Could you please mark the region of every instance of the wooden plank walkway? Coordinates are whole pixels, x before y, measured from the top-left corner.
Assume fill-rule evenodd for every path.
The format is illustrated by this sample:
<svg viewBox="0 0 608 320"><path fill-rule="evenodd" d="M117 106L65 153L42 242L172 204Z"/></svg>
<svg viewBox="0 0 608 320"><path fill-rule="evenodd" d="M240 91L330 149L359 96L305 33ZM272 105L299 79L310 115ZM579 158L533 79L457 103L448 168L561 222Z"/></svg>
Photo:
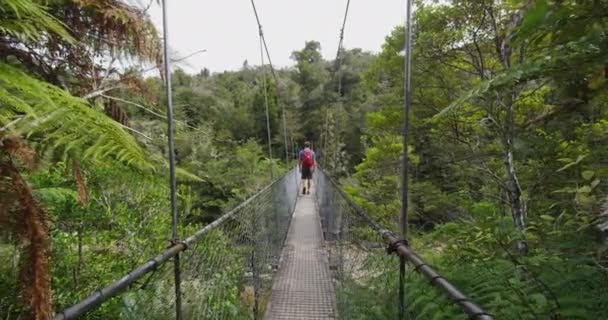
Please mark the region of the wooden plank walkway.
<svg viewBox="0 0 608 320"><path fill-rule="evenodd" d="M336 319L336 310L335 293L326 255L324 250L320 220L314 200L314 189L310 195L300 195L298 198L285 245L282 252L280 268L275 278L270 299L267 306L265 320L313 319L317 320Z"/></svg>

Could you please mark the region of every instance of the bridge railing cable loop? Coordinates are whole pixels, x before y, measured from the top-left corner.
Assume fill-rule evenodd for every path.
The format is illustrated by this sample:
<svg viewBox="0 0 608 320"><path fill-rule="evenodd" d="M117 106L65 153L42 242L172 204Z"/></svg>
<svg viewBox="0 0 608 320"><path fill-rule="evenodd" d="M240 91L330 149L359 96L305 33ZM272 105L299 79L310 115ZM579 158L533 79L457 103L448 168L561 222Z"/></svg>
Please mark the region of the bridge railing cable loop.
<svg viewBox="0 0 608 320"><path fill-rule="evenodd" d="M484 320L490 320L494 318L469 298L426 262L414 251L410 247L406 240L400 238L377 221L364 209L347 195L335 181L319 168L315 176L315 182L318 204L324 232L329 243L329 256L330 264L336 261L340 265L333 269L345 271L337 277L343 281L343 285L348 285L346 278L351 277L357 283L363 282L361 274L377 274L378 270L363 270L366 259L377 260L383 257L374 254L372 242L376 239L388 246L386 250L389 254L394 254L410 263L417 272L429 280L430 284L435 287L454 303L460 307L471 319ZM377 236L372 238L365 232L366 228ZM340 257L334 258L336 253L332 251L332 247L336 247ZM338 297L339 305L347 305L348 301L343 301ZM377 261L370 261L368 265L378 265ZM344 313L349 311L347 306L346 311L342 311L342 315L348 317ZM386 265L390 267L392 262L387 261ZM352 274L346 274L350 268Z"/></svg>

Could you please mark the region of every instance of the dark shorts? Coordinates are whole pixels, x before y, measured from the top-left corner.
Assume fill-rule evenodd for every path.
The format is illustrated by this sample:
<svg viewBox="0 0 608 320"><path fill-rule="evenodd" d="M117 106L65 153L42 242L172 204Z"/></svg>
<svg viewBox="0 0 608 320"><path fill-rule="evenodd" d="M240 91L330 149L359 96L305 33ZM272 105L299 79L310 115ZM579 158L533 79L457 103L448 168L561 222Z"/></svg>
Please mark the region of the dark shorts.
<svg viewBox="0 0 608 320"><path fill-rule="evenodd" d="M301 179L312 179L312 168L310 168L302 167L301 172Z"/></svg>

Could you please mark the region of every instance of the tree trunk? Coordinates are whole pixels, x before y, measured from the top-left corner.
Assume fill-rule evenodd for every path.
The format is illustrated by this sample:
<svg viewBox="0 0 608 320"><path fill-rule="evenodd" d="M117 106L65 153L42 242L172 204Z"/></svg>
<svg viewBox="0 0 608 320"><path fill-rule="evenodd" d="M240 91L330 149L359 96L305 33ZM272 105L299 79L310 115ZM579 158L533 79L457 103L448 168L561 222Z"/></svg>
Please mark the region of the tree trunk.
<svg viewBox="0 0 608 320"><path fill-rule="evenodd" d="M514 88L509 95L504 97L505 117L502 129L503 161L505 173L507 179L505 186L512 218L520 237L517 245L519 253L523 255L527 254L528 250L528 246L525 236L525 220L527 217L527 210L526 205L522 198L522 190L516 172L514 161L514 153L515 119L514 119L516 95ZM523 11L519 11L510 15L504 33L499 33L498 28L495 27L495 39L497 55L504 69L507 70L511 68L513 50L512 49L509 42L512 34L523 18ZM490 8L489 14L495 26L497 22ZM518 62L523 63L523 54ZM530 5L532 1L526 1L526 6Z"/></svg>
<svg viewBox="0 0 608 320"><path fill-rule="evenodd" d="M15 229L21 240L21 249L23 253L20 265L21 290L20 295L25 303L29 308L29 319L38 320L46 320L51 318L52 308L50 295L49 256L49 230L47 222L47 215L33 195L32 191L10 159L0 164L0 176L7 177L11 180L11 194L19 204L18 217L16 221Z"/></svg>
<svg viewBox="0 0 608 320"><path fill-rule="evenodd" d="M19 159L21 164L29 168L34 167L33 152L16 137L0 137L0 178L4 183L0 185L0 194L10 201L6 207L15 233L20 241L19 245L22 253L20 257L20 290L19 295L27 309L26 319L39 320L47 320L51 318L52 308L50 293L50 273L49 262L50 240L47 214L35 198L31 189L21 174L14 160Z"/></svg>
<svg viewBox="0 0 608 320"><path fill-rule="evenodd" d="M526 241L524 232L525 226L525 220L527 217L527 209L525 203L522 198L522 190L516 172L514 161L514 152L513 148L514 132L514 93L510 98L507 104L507 111L503 133L503 158L504 168L507 179L506 183L508 200L512 218L516 228L520 234L520 239L518 243L518 250L520 254L525 255L528 251L528 246Z"/></svg>
<svg viewBox="0 0 608 320"><path fill-rule="evenodd" d="M74 281L76 290L80 288L80 281L83 265L83 234L82 226L79 226L77 232L78 245L77 251L78 249L78 260L75 273L75 277Z"/></svg>

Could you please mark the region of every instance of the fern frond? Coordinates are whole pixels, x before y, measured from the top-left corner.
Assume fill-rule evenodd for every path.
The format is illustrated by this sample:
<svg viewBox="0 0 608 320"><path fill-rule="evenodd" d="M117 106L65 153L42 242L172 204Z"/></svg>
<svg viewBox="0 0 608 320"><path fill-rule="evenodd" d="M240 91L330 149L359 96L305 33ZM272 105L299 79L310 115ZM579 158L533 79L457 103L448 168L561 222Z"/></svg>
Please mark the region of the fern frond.
<svg viewBox="0 0 608 320"><path fill-rule="evenodd" d="M198 176L182 168L176 168L176 175L178 179L182 181L197 182L204 182L205 180Z"/></svg>
<svg viewBox="0 0 608 320"><path fill-rule="evenodd" d="M4 130L21 136L40 139L47 147L51 147L51 151L66 156L74 157L85 163L103 163L107 161L117 161L139 169L148 170L154 170L155 166L148 160L146 155L135 139L117 123L102 113L90 107L86 101L72 96L67 92L59 88L31 77L19 69L4 63L0 63L0 105L6 119L22 116L22 120L10 125L4 120L0 123L0 127L9 126Z"/></svg>
<svg viewBox="0 0 608 320"><path fill-rule="evenodd" d="M59 36L66 41L72 43L74 40L64 27L62 23L47 13L44 7L30 0L2 0L0 3L0 34L6 34L14 37L31 41L35 41L45 34L49 32Z"/></svg>
<svg viewBox="0 0 608 320"><path fill-rule="evenodd" d="M61 188L41 188L33 190L37 198L41 200L45 203L57 203L69 201L74 201L74 202L78 201L78 193L71 189L65 188Z"/></svg>
<svg viewBox="0 0 608 320"><path fill-rule="evenodd" d="M84 15L89 23L85 32L91 36L86 39L93 47L101 48L113 53L120 53L126 56L135 56L148 61L156 62L160 60L160 51L161 45L156 28L144 10L128 4L120 0L71 0L77 5L80 12L73 13Z"/></svg>

